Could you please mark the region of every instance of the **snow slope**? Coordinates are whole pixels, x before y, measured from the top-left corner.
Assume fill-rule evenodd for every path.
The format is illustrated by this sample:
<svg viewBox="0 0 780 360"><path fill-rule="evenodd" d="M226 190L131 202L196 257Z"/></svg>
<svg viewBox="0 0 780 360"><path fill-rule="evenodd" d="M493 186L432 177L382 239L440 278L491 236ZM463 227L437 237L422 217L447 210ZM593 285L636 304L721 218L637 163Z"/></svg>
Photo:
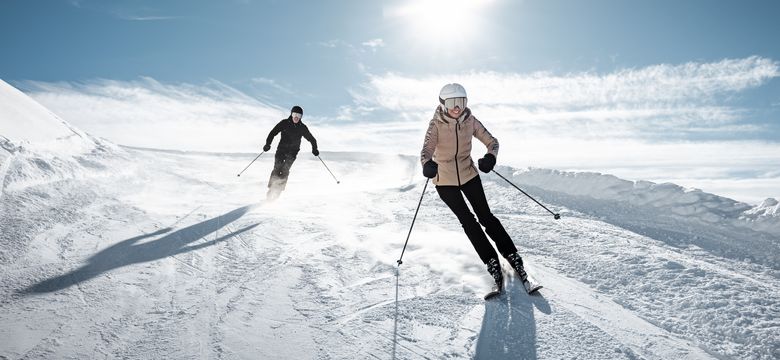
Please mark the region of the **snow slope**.
<svg viewBox="0 0 780 360"><path fill-rule="evenodd" d="M294 358L339 359L367 358L602 359L772 359L780 357L780 276L776 264L778 236L756 224L759 217L772 220L777 212L771 199L753 210L713 195L679 189L670 184L630 183L607 175L504 168L497 169L564 218L557 220L498 177L482 175L491 206L523 253L530 272L545 285L538 296L526 296L515 277L507 277L507 293L491 302L481 300L490 279L454 217L428 185L401 267L396 264L424 185L416 157L392 155L324 152L320 155L341 182L337 185L316 157L302 151L295 163L287 189L274 204L263 200L273 154L264 154L240 177L235 177L257 154L215 154L120 148L99 144L91 150L33 151L34 141L10 151L0 149L5 173L0 209L0 358ZM722 214L721 220L708 221L710 214Z"/></svg>
<svg viewBox="0 0 780 360"><path fill-rule="evenodd" d="M486 176L486 190L495 211L525 255L530 271L546 285L539 296L527 297L514 279L508 280L508 293L492 303L480 300L490 281L457 223L429 186L401 268L395 266L423 184L414 158L371 154L321 154L342 183L337 185L315 157L300 156L287 190L276 204L263 202L270 157L262 158L239 179L235 175L255 156L164 152L130 149L131 158L120 164L127 172L105 169L106 175L70 180L57 186L37 185L33 190L67 215L47 219L57 224L42 232L33 226L11 231L34 234L24 250L2 263L0 318L0 356L12 357L205 358L508 358L676 358L775 358L780 350L778 272L770 267L720 256L697 246L674 246L572 210L563 210L564 219L557 221L508 185ZM18 218L35 218L43 222L49 214L25 192L10 191ZM531 193L541 199L556 198L557 192ZM555 209L573 209L565 203L546 202Z"/></svg>

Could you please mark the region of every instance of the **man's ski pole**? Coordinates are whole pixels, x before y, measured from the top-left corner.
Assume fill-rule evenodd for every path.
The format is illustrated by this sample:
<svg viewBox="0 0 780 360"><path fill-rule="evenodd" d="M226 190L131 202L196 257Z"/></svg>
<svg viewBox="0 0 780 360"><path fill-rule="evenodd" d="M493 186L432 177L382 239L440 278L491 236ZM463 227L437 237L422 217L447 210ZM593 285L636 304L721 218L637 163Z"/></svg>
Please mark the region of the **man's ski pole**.
<svg viewBox="0 0 780 360"><path fill-rule="evenodd" d="M556 220L560 219L560 215L559 213L555 213L550 210L542 204L528 194L513 183L507 179L499 173L494 170L492 170L493 172L506 181L511 185L528 197L553 215Z"/></svg>
<svg viewBox="0 0 780 360"><path fill-rule="evenodd" d="M340 181L336 179L335 175L333 174L324 162L320 157L318 154L317 156L328 171L337 183L338 184L340 184Z"/></svg>
<svg viewBox="0 0 780 360"><path fill-rule="evenodd" d="M249 168L252 164L253 163L264 153L267 151L263 151L253 160L250 163L247 167L242 170L237 176L240 177L241 174Z"/></svg>
<svg viewBox="0 0 780 360"><path fill-rule="evenodd" d="M401 255L397 261L399 267L402 263L402 258L404 254L406 248L417 216L422 201L430 178L427 178L425 184L424 188L421 195L417 208L414 215L412 223L403 248Z"/></svg>

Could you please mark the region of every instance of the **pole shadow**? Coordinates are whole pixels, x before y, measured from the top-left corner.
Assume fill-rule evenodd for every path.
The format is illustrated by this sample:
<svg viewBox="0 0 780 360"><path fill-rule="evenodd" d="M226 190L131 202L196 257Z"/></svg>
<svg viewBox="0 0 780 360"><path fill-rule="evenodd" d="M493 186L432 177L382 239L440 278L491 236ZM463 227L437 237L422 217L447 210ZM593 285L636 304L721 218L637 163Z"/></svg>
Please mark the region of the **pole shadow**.
<svg viewBox="0 0 780 360"><path fill-rule="evenodd" d="M395 306L394 321L393 340L392 359L394 360L396 359L396 355L398 340L398 320L399 310L398 306L399 290L400 264L395 270L396 281L395 292Z"/></svg>
<svg viewBox="0 0 780 360"><path fill-rule="evenodd" d="M534 307L546 314L550 314L551 310L548 303L541 294L528 295L520 281L514 277L508 278L504 293L500 297L486 301L482 326L477 341L474 359L537 359L536 344L536 324L534 316Z"/></svg>
<svg viewBox="0 0 780 360"><path fill-rule="evenodd" d="M168 228L124 240L101 251L90 257L85 265L66 274L45 280L20 291L21 294L44 293L58 291L83 282L115 269L134 264L154 261L211 246L228 239L240 233L250 230L259 224L253 224L210 241L194 245L190 245L238 219L250 210L252 206L244 206L213 218L169 233L172 229ZM139 244L135 244L140 240L160 235L167 233L170 234L156 240Z"/></svg>

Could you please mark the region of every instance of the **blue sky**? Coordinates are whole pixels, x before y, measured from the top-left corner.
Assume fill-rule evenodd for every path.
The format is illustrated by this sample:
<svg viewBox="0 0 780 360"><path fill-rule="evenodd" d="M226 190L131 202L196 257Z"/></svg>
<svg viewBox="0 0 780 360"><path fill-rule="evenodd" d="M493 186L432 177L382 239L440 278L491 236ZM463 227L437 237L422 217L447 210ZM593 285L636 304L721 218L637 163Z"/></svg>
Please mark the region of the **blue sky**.
<svg viewBox="0 0 780 360"><path fill-rule="evenodd" d="M323 149L417 153L423 128L436 104L437 91L445 83L455 81L465 84L474 112L502 142L503 158L510 165L611 172L623 177L676 181L714 191L737 193L714 184L718 181L743 182L741 186L780 196L780 175L776 171L780 150L780 44L780 1L467 1L463 0L379 1L182 1L0 0L0 78L22 89L73 124L117 142L140 146L252 152L262 134L295 103L304 106L306 121L325 138ZM720 164L710 163L710 157L720 158Z"/></svg>

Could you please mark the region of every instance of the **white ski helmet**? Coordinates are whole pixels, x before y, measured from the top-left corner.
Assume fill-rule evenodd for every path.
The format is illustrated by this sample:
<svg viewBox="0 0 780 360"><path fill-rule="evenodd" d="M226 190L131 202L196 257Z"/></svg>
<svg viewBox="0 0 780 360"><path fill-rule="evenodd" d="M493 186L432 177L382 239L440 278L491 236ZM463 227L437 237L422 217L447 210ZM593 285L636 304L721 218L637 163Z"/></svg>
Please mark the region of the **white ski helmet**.
<svg viewBox="0 0 780 360"><path fill-rule="evenodd" d="M455 83L445 85L439 92L439 101L444 109L448 111L459 107L461 111L466 110L466 106L468 103L468 99L466 96L466 89L464 89L462 85Z"/></svg>
<svg viewBox="0 0 780 360"><path fill-rule="evenodd" d="M464 87L457 83L451 83L446 85L440 90L439 99L440 103L447 108L445 104L445 100L455 98L468 98ZM463 105L465 108L465 102Z"/></svg>

